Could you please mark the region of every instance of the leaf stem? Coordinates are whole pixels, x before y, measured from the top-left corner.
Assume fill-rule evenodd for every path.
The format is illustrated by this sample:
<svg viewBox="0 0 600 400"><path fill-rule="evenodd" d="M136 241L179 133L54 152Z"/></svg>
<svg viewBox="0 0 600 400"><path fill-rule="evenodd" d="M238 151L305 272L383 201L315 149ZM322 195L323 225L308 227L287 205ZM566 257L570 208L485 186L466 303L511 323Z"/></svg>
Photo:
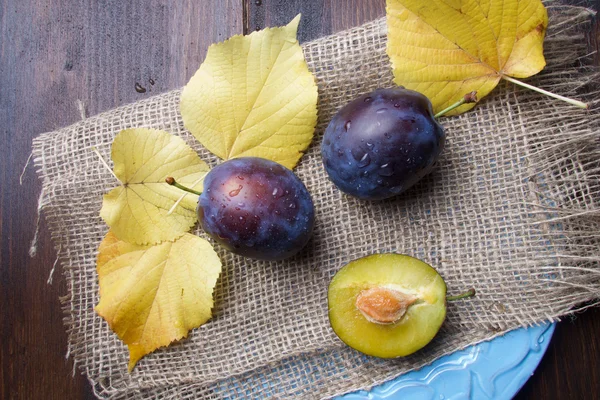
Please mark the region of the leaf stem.
<svg viewBox="0 0 600 400"><path fill-rule="evenodd" d="M476 91L472 91L464 95L462 99L457 102L442 110L433 116L436 118L436 119L441 116L442 116L466 103L473 103L477 102Z"/></svg>
<svg viewBox="0 0 600 400"><path fill-rule="evenodd" d="M476 292L474 288L470 288L467 292L458 295L452 296L448 296L446 297L446 301L453 301L471 297L475 296Z"/></svg>
<svg viewBox="0 0 600 400"><path fill-rule="evenodd" d="M562 96L531 85L510 77L508 76L502 75L502 78L505 80L521 86L529 89L566 102L576 106L583 109L587 109L589 105L585 103L578 100L573 99Z"/></svg>
<svg viewBox="0 0 600 400"><path fill-rule="evenodd" d="M176 181L173 177L167 177L165 180L168 184L176 187L180 189L199 196L201 193L182 185L177 182Z"/></svg>
<svg viewBox="0 0 600 400"><path fill-rule="evenodd" d="M113 176L116 179L120 182L120 180L116 175L99 151L94 145L92 148L92 149L96 154L99 158L101 162L106 168Z"/></svg>

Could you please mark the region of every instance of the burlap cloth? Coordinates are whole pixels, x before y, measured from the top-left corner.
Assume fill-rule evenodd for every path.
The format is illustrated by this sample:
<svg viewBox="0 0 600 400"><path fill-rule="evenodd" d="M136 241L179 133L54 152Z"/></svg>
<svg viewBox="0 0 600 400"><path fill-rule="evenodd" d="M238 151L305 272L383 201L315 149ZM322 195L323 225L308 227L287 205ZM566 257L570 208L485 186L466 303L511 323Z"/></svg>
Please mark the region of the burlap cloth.
<svg viewBox="0 0 600 400"><path fill-rule="evenodd" d="M316 210L316 229L312 241L301 255L283 262L258 262L235 256L216 246L225 267L216 289L214 318L182 341L145 357L130 375L127 371L128 351L93 309L99 298L95 261L97 247L108 228L99 217L103 194L118 184L91 150L95 145L108 160L112 139L123 128L152 126L183 137L211 166L219 161L184 130L178 106L179 90L115 109L60 130L40 135L32 142L36 168L43 182L42 204L69 289L63 300L70 354L99 397L132 398L324 397L368 387L433 361L437 357L518 327L557 319L600 298L600 144L597 75L586 67L586 44L581 24L588 24L591 12L582 8L550 7L550 22L545 48L548 67L538 76L527 80L534 85L591 102L591 110L586 111L503 82L470 113L442 120L447 132L447 146L436 170L407 193L387 202L362 202L341 194L328 180L318 151L323 131L334 112L355 96L379 87L393 86L389 61L385 53L386 29L384 18L304 45L304 52L319 85L319 122L314 142L295 171L312 193ZM474 286L478 293L475 299L450 303L447 320L437 338L423 350L407 358L387 361L364 356L342 345L328 325L326 293L329 280L338 269L351 260L377 252L401 252L421 258L438 269L452 294Z"/></svg>

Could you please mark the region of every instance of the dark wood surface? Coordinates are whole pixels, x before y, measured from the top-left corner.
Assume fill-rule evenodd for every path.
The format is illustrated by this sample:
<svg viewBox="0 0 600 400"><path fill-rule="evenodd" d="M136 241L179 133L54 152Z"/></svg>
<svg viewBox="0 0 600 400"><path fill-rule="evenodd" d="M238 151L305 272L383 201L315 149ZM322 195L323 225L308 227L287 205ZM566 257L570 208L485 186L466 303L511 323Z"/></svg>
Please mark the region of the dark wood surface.
<svg viewBox="0 0 600 400"><path fill-rule="evenodd" d="M90 115L184 85L203 59L208 45L234 34L286 23L300 11L303 15L299 33L302 42L353 26L384 15L384 0L220 0L152 0L112 1L80 0L0 0L0 268L0 399L85 399L93 397L89 384L79 371L73 372L72 360L65 359L67 346L59 297L67 292L60 270L55 271L52 285L46 283L56 257L45 223L41 219L37 254L32 258L27 254L36 226L37 197L41 186L30 164L23 176L23 186L19 185L19 177L29 155L32 138L41 133L74 123L80 118L75 100L81 100ZM540 367L518 395L517 399L600 399L600 310L593 309L560 323ZM590 47L598 47L598 27L590 35ZM600 9L600 0L584 2Z"/></svg>

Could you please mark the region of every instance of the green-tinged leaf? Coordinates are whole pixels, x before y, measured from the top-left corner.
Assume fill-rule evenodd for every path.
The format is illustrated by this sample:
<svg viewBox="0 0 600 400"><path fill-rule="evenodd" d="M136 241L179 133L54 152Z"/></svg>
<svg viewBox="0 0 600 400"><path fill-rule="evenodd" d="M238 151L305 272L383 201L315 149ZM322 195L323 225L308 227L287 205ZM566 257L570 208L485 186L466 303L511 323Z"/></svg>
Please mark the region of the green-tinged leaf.
<svg viewBox="0 0 600 400"><path fill-rule="evenodd" d="M181 112L185 126L206 148L223 159L250 156L266 158L282 164L290 169L294 167L312 140L317 119L317 87L313 76L308 68L296 36L300 15L286 26L266 29L244 36L235 36L224 42L210 46L205 61L184 89L181 96Z"/></svg>
<svg viewBox="0 0 600 400"><path fill-rule="evenodd" d="M180 138L163 131L142 128L122 130L113 141L112 154L115 175L123 184L105 195L100 215L119 238L125 241L138 244L153 244L168 240L174 240L192 227L197 219L196 213L197 197L193 195L187 195L173 213L168 215L170 209L184 192L165 183L166 176L173 176L181 183L191 187L202 188L202 179L209 168L187 144Z"/></svg>

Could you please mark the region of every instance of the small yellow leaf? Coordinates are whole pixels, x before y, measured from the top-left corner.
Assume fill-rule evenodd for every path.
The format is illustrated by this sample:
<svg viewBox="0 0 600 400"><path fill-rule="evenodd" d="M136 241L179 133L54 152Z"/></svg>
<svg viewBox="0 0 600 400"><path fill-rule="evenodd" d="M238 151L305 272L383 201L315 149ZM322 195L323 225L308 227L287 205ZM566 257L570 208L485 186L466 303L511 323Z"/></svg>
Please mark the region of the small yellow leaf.
<svg viewBox="0 0 600 400"><path fill-rule="evenodd" d="M171 176L184 185L196 188L202 187L202 179L209 168L187 144L180 138L163 131L141 128L123 130L117 135L112 146L112 159L114 163L114 173L123 184L105 195L100 215L119 238L128 242L139 244L154 244L166 240L174 240L192 227L198 219L195 210L197 203L197 197L191 194L186 196L172 214L167 215L169 210L182 194L181 190L167 184L164 178Z"/></svg>
<svg viewBox="0 0 600 400"><path fill-rule="evenodd" d="M234 36L227 41L209 46L205 61L183 90L180 105L185 127L211 152L224 159L248 156L256 156L272 160L282 164L290 169L294 167L312 140L317 119L317 102L318 92L313 75L309 71L296 36L300 15L284 27L270 28L244 36Z"/></svg>
<svg viewBox="0 0 600 400"><path fill-rule="evenodd" d="M100 289L100 303L95 307L96 312L106 320L111 328L128 347L130 354L129 371L131 371L139 359L158 348L187 336L188 331L201 325L210 319L213 302L212 294L221 270L221 262L210 244L205 240L187 233L172 243L168 241L154 246L143 246L132 244L119 240L113 232L109 231L100 245L97 261Z"/></svg>
<svg viewBox="0 0 600 400"><path fill-rule="evenodd" d="M540 0L387 0L388 42L387 51L391 61L396 84L421 92L432 101L434 112L438 112L461 99L467 92L476 91L478 98L484 97L495 87L503 76L522 78L528 77L541 71L545 65L543 53L543 41L548 21L547 12ZM472 108L475 104L465 104L447 115L459 114Z"/></svg>

